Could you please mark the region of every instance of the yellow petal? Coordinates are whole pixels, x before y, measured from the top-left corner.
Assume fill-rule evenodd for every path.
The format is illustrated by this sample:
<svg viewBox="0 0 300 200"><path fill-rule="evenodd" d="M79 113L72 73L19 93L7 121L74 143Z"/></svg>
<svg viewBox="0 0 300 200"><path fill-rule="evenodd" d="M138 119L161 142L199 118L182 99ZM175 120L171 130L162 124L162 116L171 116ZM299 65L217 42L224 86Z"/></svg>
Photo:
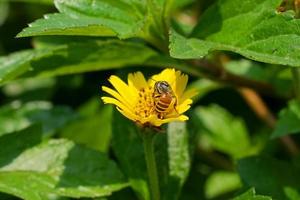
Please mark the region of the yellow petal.
<svg viewBox="0 0 300 200"><path fill-rule="evenodd" d="M165 123L168 123L174 121L185 121L189 119L188 117L184 115L180 115L180 116L172 118L168 118L160 120L160 119L155 120L151 122L154 126L160 126Z"/></svg>
<svg viewBox="0 0 300 200"><path fill-rule="evenodd" d="M180 71L176 71L176 85L175 92L179 98L182 96L187 84L188 80L188 76L184 74L183 75Z"/></svg>
<svg viewBox="0 0 300 200"><path fill-rule="evenodd" d="M177 112L180 114L184 113L186 111L190 108L190 103L191 105L193 101L190 99L186 99L186 100L177 106Z"/></svg>
<svg viewBox="0 0 300 200"><path fill-rule="evenodd" d="M148 85L145 79L143 74L141 72L138 72L134 73L130 73L128 76L128 85L131 87L133 87L137 89L138 91L142 89L143 88L147 88L148 86Z"/></svg>
<svg viewBox="0 0 300 200"><path fill-rule="evenodd" d="M129 100L124 98L117 92L116 91L104 86L102 86L102 90L105 92L106 92L111 95L122 103L128 107L128 108L133 109L134 104L133 106L132 103L133 102L127 101Z"/></svg>
<svg viewBox="0 0 300 200"><path fill-rule="evenodd" d="M172 69L168 68L164 70L160 73L151 77L152 78L148 81L150 81L150 85L153 86L156 81L167 81L171 86L174 91L175 87L176 81L175 69Z"/></svg>
<svg viewBox="0 0 300 200"><path fill-rule="evenodd" d="M185 102L184 101L193 97L197 95L198 94L198 90L194 89L190 89L186 91L185 91L181 97L179 98L179 102L177 103L181 104L181 102Z"/></svg>
<svg viewBox="0 0 300 200"><path fill-rule="evenodd" d="M102 97L104 102L116 105L119 112L131 120L144 124L148 123L154 126L161 126L162 124L174 121L183 121L188 120L187 116L181 114L188 110L192 101L190 98L197 94L197 90L190 90L184 93L188 80L188 76L174 69L169 68L164 70L160 73L151 77L150 80L146 81L144 75L140 72L132 73L128 75L128 85L116 76L112 76L108 79L115 89L116 90L106 87L102 87L102 90L111 95L113 97ZM167 81L172 88L177 98L177 105L175 110L165 116L164 115L164 119L159 119L156 112L151 113L153 109L152 94L153 90L148 87L154 86L155 81ZM140 89L146 89L143 91ZM150 111L150 116L148 115ZM144 115L147 113L147 116ZM137 114L140 113L141 115Z"/></svg>
<svg viewBox="0 0 300 200"><path fill-rule="evenodd" d="M162 122L165 123L166 123L174 121L185 121L189 119L186 115L180 115L180 116L172 118L163 119Z"/></svg>
<svg viewBox="0 0 300 200"><path fill-rule="evenodd" d="M177 117L181 114L182 114L188 110L189 110L191 106L189 105L192 104L193 101L190 99L186 99L188 100L184 100L186 101L176 107L176 110L173 111L165 116L165 118L172 118Z"/></svg>
<svg viewBox="0 0 300 200"><path fill-rule="evenodd" d="M183 113L190 109L192 107L189 105L185 105L187 106L181 106L179 109L179 113Z"/></svg>
<svg viewBox="0 0 300 200"><path fill-rule="evenodd" d="M117 106L117 110L123 115L129 119L133 121L136 121L137 119L136 115L133 115L132 113L125 110L123 110L118 107Z"/></svg>
<svg viewBox="0 0 300 200"><path fill-rule="evenodd" d="M120 108L122 110L126 113L128 113L128 118L132 116L136 116L135 115L133 111L134 110L131 110L119 101L113 98L109 97L101 97L101 98L105 104L113 104Z"/></svg>
<svg viewBox="0 0 300 200"><path fill-rule="evenodd" d="M156 120L157 120L157 116L155 115L151 115L148 117L144 118L140 118L139 121L143 124L147 123L154 124L152 122Z"/></svg>
<svg viewBox="0 0 300 200"><path fill-rule="evenodd" d="M119 77L112 75L111 77L110 75L109 81L118 92L124 99L128 99L129 103L130 101L133 106L136 102L136 101L138 94L132 87L130 87L119 78Z"/></svg>

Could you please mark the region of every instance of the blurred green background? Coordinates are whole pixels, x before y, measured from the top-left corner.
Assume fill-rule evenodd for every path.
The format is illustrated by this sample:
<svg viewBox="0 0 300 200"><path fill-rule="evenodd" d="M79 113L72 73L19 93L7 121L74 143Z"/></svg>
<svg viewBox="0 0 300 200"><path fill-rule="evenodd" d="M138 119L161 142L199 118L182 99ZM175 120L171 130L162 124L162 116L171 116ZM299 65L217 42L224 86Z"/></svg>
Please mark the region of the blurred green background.
<svg viewBox="0 0 300 200"><path fill-rule="evenodd" d="M193 138L194 151L191 171L181 195L181 200L206 199L224 200L248 188L243 186L235 167L236 159L249 155L260 153L273 156L285 160L289 160L290 156L278 141L269 139L272 130L258 118L238 91L234 88L225 86L209 80L190 76L190 86L198 88L200 95L195 100L192 110L188 113L191 118L188 125L194 128L196 137ZM140 70L148 77L161 69L141 66L133 66L119 70L110 70L63 76L52 78L28 78L4 84L0 89L0 135L10 132L20 130L32 123L43 122L43 133L45 138L67 138L96 150L106 153L114 160L115 155L110 148L111 144L113 106L104 106L100 98L103 94L100 89L101 85L109 85L107 78L112 74L116 74L125 79L128 73ZM56 11L51 1L34 1L27 3L20 1L0 1L0 55L4 56L17 51L33 48L32 38L14 38L30 22L42 17L44 14ZM227 54L232 58L236 59L237 63L232 62L228 69L237 74L241 73L234 66L244 64L250 68L256 65L259 70L252 73L256 75L282 70L279 66L266 70L266 65L242 59L242 57L234 54ZM275 114L287 104L286 98L263 95L262 97ZM109 199L133 199L133 193L129 188L113 194ZM203 10L215 1L200 1L195 4L191 4L185 7L186 14L192 13L195 5L200 6ZM288 74L283 80L289 86L285 88L291 88L291 78ZM0 193L0 199L17 199ZM294 141L299 141L299 137L293 136ZM56 198L52 199L68 199L68 198ZM201 126L197 126L201 120Z"/></svg>

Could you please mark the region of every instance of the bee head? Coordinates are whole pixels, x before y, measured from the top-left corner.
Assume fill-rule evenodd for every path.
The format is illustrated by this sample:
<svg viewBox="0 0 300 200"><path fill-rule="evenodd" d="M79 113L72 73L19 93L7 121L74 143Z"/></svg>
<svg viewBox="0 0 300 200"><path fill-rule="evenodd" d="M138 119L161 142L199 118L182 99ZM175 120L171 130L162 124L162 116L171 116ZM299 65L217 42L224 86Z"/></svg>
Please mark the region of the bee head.
<svg viewBox="0 0 300 200"><path fill-rule="evenodd" d="M164 81L157 81L155 84L154 89L155 87L155 89L159 94L168 93L171 91L172 91L172 90L168 82Z"/></svg>

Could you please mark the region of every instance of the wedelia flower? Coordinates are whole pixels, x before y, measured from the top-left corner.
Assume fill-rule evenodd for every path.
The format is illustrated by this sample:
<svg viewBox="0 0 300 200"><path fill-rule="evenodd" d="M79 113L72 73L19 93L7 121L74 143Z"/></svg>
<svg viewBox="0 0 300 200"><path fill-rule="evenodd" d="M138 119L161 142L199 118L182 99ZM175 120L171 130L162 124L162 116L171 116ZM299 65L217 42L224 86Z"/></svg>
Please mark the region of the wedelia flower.
<svg viewBox="0 0 300 200"><path fill-rule="evenodd" d="M141 72L131 73L128 76L127 84L118 77L114 75L110 76L109 81L115 89L102 86L102 90L112 96L110 97L101 97L105 104L113 104L117 106L118 111L131 120L144 126L153 126L158 127L165 123L173 121L183 121L188 120L188 116L182 114L189 109L192 102L191 98L198 93L193 89L185 91L188 80L188 76L174 69L165 69L160 73L153 76L147 81Z"/></svg>

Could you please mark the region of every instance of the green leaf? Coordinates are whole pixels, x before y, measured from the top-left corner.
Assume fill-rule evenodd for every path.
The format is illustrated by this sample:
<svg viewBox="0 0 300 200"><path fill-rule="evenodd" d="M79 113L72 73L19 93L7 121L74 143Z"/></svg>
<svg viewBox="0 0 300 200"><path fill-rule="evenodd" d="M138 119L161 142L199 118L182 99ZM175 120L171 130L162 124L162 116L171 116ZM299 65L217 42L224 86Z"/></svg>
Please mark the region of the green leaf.
<svg viewBox="0 0 300 200"><path fill-rule="evenodd" d="M250 59L262 62L286 65L295 66L300 66L300 57L299 53L300 39L300 29L299 31L300 20L294 18L294 12L277 13L276 9L283 0L255 0L251 1L229 0L221 0L212 6L202 15L199 23L195 28L190 38L186 38L173 31L170 37L170 50L171 56L182 59L201 58L213 51L220 50L231 51L242 55ZM278 27L284 27L279 29Z"/></svg>
<svg viewBox="0 0 300 200"><path fill-rule="evenodd" d="M92 0L76 0L72 1L64 0L55 0L55 5L60 13L51 14L45 15L44 19L40 19L32 23L20 33L19 32L18 37L22 37L42 35L73 35L96 36L116 36L122 39L137 37L142 38L159 48L164 50L167 48L165 27L163 19L164 7L164 1L155 1L149 0L145 1L133 0L129 1L125 0L114 0L113 2L106 0L90 1ZM58 20L61 23L57 23Z"/></svg>
<svg viewBox="0 0 300 200"><path fill-rule="evenodd" d="M271 137L274 138L275 138L290 134L295 134L300 132L300 104L298 101L294 100L288 103L288 107L285 108L280 111L279 115L279 119L273 132Z"/></svg>
<svg viewBox="0 0 300 200"><path fill-rule="evenodd" d="M120 166L123 171L128 178L132 188L140 199L146 200L150 200L150 195L147 183L147 175L146 166L142 141L140 137L138 137L138 131L136 126L131 122L127 120L124 116L120 114L116 111L113 112L112 129L112 147L115 154L120 164Z"/></svg>
<svg viewBox="0 0 300 200"><path fill-rule="evenodd" d="M38 200L49 199L49 197L53 194L49 192L53 189L50 187L55 187L54 180L45 174L34 172L23 171L5 172L0 171L0 191L10 194L25 200Z"/></svg>
<svg viewBox="0 0 300 200"><path fill-rule="evenodd" d="M62 139L58 140L51 140L24 152L7 165L0 169L0 191L9 193L25 199L32 200L48 199L47 196L54 194L64 196L77 198L84 197L93 197L106 196L127 186L123 176L114 162L110 161L105 154L76 145L72 142Z"/></svg>
<svg viewBox="0 0 300 200"><path fill-rule="evenodd" d="M77 42L65 43L46 48L42 48L14 53L6 57L0 57L0 84L17 78L34 77L48 77L69 74L80 73L99 70L104 70L129 66L141 65L148 66L157 66L164 67L167 65L171 65L175 67L191 73L197 73L196 69L190 69L185 65L165 55L161 55L152 49L142 44L131 42L126 42L114 40L100 41L102 40L83 40L85 41Z"/></svg>
<svg viewBox="0 0 300 200"><path fill-rule="evenodd" d="M157 134L155 140L155 151L162 199L169 200L178 199L182 187L190 170L190 165L191 159L189 153L190 150L189 141L190 136L187 131L185 123L174 122L169 124L167 133ZM147 174L142 139L138 134L148 134L144 132L139 132L138 127L116 111L114 112L112 124L113 133L112 146L121 167L128 178L134 191L136 192L138 197L146 200L150 198L147 182Z"/></svg>
<svg viewBox="0 0 300 200"><path fill-rule="evenodd" d="M4 135L0 137L0 143L1 147L0 152L0 167L1 167L8 164L14 160L16 156L20 154L25 150L31 147L40 143L41 141L41 127L38 125L34 125L20 131Z"/></svg>
<svg viewBox="0 0 300 200"><path fill-rule="evenodd" d="M44 16L44 19L40 19L29 25L29 27L24 29L22 32L17 35L17 37L23 37L41 35L70 35L74 36L75 35L98 36L114 36L117 34L110 29L96 23L87 18L79 18L75 19L63 13L56 13L54 14L48 14ZM60 23L56 23L59 21Z"/></svg>
<svg viewBox="0 0 300 200"><path fill-rule="evenodd" d="M137 0L129 2L122 0L117 0L113 2L102 0L94 1L78 0L74 1L60 0L56 0L55 5L60 12L56 14L46 15L44 19L40 19L33 23L27 28L24 29L18 36L20 37L38 35L79 35L110 36L117 35L121 38L126 38L139 35L142 28L144 19L140 12L145 10L145 3ZM61 23L57 23L58 20Z"/></svg>
<svg viewBox="0 0 300 200"><path fill-rule="evenodd" d="M0 26L4 23L8 16L9 10L9 5L7 1L6 0L2 0L0 3Z"/></svg>
<svg viewBox="0 0 300 200"><path fill-rule="evenodd" d="M150 0L148 4L148 5L152 3L154 5L151 11L153 13L154 17L161 18L161 19L164 18L166 24L170 23L169 21L172 16L172 12L173 12L179 9L195 2L195 0Z"/></svg>
<svg viewBox="0 0 300 200"><path fill-rule="evenodd" d="M289 187L285 187L284 190L284 191L289 200L296 200L300 199L300 190L298 190L298 191L293 188Z"/></svg>
<svg viewBox="0 0 300 200"><path fill-rule="evenodd" d="M49 5L53 5L54 0L9 0L7 1L14 2L23 2L27 3L42 4Z"/></svg>
<svg viewBox="0 0 300 200"><path fill-rule="evenodd" d="M175 8L181 8L189 5L197 1L194 0L168 0L172 2L173 1L173 3L172 7Z"/></svg>
<svg viewBox="0 0 300 200"><path fill-rule="evenodd" d="M0 84L4 81L12 79L18 76L28 70L31 69L29 65L29 61L35 57L41 56L36 53L36 51L30 50L23 50L25 51L16 52L11 54L7 56L0 57L0 67L1 65L0 72ZM41 50L40 53L42 53Z"/></svg>
<svg viewBox="0 0 300 200"><path fill-rule="evenodd" d="M233 200L272 200L272 198L267 196L257 195L256 194L255 189L253 188L251 189L239 196L234 198Z"/></svg>
<svg viewBox="0 0 300 200"><path fill-rule="evenodd" d="M247 155L255 153L258 149L254 146L253 148L251 145L247 130L243 121L240 119L231 115L231 114L224 109L216 105L212 105L208 107L202 107L196 108L195 112L197 119L200 124L200 136L202 142L210 145L214 148L231 156L234 158L238 158Z"/></svg>
<svg viewBox="0 0 300 200"><path fill-rule="evenodd" d="M211 199L226 193L234 191L240 188L241 186L241 182L239 177L237 173L233 172L225 171L217 171L213 173L212 173L206 181L205 186L205 196L209 199Z"/></svg>
<svg viewBox="0 0 300 200"><path fill-rule="evenodd" d="M300 185L299 181L300 175L300 170L298 169L290 163L281 161L265 156L259 157L250 157L239 160L237 168L239 173L242 180L246 186L254 187L261 194L270 195L277 199L283 200L288 199L284 191L284 187L289 187L293 188L300 189Z"/></svg>
<svg viewBox="0 0 300 200"><path fill-rule="evenodd" d="M18 37L34 36L39 35L75 35L98 36L116 36L122 39L133 37L140 37L159 47L161 47L164 41L163 22L161 17L162 5L152 4L152 1L145 1L133 0L129 2L125 0L116 0L112 2L105 0L94 1L78 0L73 1L61 0L56 0L55 5L60 12L55 14L45 15L45 18L37 21L31 24L20 33ZM60 20L60 24L56 22Z"/></svg>
<svg viewBox="0 0 300 200"><path fill-rule="evenodd" d="M84 144L89 147L103 152L108 152L109 148L111 136L111 129L112 129L111 125L112 111L112 107L108 106L103 107L99 109L99 98L94 98L79 108L80 115L79 119L74 121L64 128L61 132L61 136L77 142L75 143ZM90 113L92 108L92 113Z"/></svg>
<svg viewBox="0 0 300 200"><path fill-rule="evenodd" d="M181 189L189 173L191 165L191 160L189 150L190 150L189 143L189 134L187 130L186 123L182 122L173 122L168 124L168 130L167 134L168 138L168 157L169 167L168 188L166 194L166 199L173 200L178 199L179 195L180 195Z"/></svg>
<svg viewBox="0 0 300 200"><path fill-rule="evenodd" d="M72 120L76 117L75 113L68 107L63 106L59 106L53 107L49 102L33 102L27 103L22 105L20 102L14 102L6 106L0 107L0 123L4 125L0 125L0 136L7 133L20 130L29 126L36 123L40 123L42 126L44 134L49 135L53 134L56 130L64 126L68 122Z"/></svg>

